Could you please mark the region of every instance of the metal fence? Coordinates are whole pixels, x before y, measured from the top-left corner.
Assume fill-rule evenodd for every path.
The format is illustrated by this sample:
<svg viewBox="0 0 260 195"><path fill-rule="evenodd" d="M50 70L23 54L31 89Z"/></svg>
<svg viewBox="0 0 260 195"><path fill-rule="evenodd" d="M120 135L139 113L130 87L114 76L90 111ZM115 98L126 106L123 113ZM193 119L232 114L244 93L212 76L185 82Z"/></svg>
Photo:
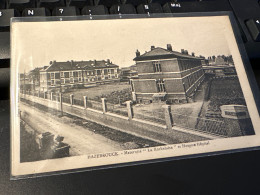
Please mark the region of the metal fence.
<svg viewBox="0 0 260 195"><path fill-rule="evenodd" d="M128 117L126 116L128 116L128 112L126 107L124 106L116 105L109 103L107 103L107 111L113 113L118 114L124 116Z"/></svg>
<svg viewBox="0 0 260 195"><path fill-rule="evenodd" d="M186 128L204 132L219 135L226 136L227 134L226 129L226 125L224 121L220 120L216 120L203 118L191 116L184 115L176 113L172 113L173 121L174 121L174 125Z"/></svg>
<svg viewBox="0 0 260 195"><path fill-rule="evenodd" d="M70 101L70 98L68 97L63 97L63 102L68 104L72 103Z"/></svg>
<svg viewBox="0 0 260 195"><path fill-rule="evenodd" d="M84 103L83 99L75 99L74 97L74 101L73 104L76 105L84 107Z"/></svg>
<svg viewBox="0 0 260 195"><path fill-rule="evenodd" d="M211 120L211 119L198 118L197 128L196 126L196 128L202 131L208 132L214 134L225 136L227 136L227 132L226 130L227 126L224 121Z"/></svg>
<svg viewBox="0 0 260 195"><path fill-rule="evenodd" d="M154 112L144 113L140 113L134 112L134 118L140 119L148 121L155 123L161 124L162 125L166 125L165 119L164 115L159 116L158 114Z"/></svg>
<svg viewBox="0 0 260 195"><path fill-rule="evenodd" d="M192 116L185 115L177 113L172 112L172 116L174 125L185 128L213 134L223 136L227 136L226 128L227 126L223 120L218 120L203 118ZM167 125L166 124L165 118L163 110L152 112L154 111L137 111L137 110L132 113L134 118L140 119L163 125ZM128 112L126 106L112 104L110 103L106 103L107 107L107 111L113 113L123 116L128 116ZM87 102L87 108L91 108L96 110L103 111L102 102L88 99ZM30 95L36 96L42 98L44 97L44 93L38 93L38 91L26 91L23 93ZM82 99L74 99L72 104L84 107L84 100L82 96ZM52 96L53 101L60 102L60 95L58 92L57 94L53 93ZM70 104L70 98L63 95L63 102ZM45 97L47 99L51 99L51 94L46 92Z"/></svg>
<svg viewBox="0 0 260 195"><path fill-rule="evenodd" d="M39 96L40 95L39 97L41 98L44 98L44 93L46 92L40 92Z"/></svg>
<svg viewBox="0 0 260 195"><path fill-rule="evenodd" d="M103 111L102 103L97 101L91 100L87 100L87 107L90 108L95 109L101 111Z"/></svg>

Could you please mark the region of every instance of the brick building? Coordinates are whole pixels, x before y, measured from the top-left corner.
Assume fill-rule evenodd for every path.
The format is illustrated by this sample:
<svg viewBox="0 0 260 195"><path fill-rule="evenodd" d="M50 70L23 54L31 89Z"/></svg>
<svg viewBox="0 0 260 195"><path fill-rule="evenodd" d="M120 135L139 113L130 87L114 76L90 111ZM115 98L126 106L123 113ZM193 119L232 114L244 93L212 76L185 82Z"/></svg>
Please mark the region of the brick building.
<svg viewBox="0 0 260 195"><path fill-rule="evenodd" d="M109 82L118 81L118 72L119 66L114 64L109 60L105 61L105 60L98 61L94 60L95 61L73 61L61 62L51 61L49 66L40 71L40 90L45 91L52 89L59 89L91 85L99 83L104 83Z"/></svg>
<svg viewBox="0 0 260 195"><path fill-rule="evenodd" d="M120 71L120 80L123 81L129 81L131 79L136 79L138 78L138 74L136 65L131 65L133 66L121 68Z"/></svg>
<svg viewBox="0 0 260 195"><path fill-rule="evenodd" d="M205 58L197 57L196 58L195 54L189 55L187 50L183 50L180 52L173 51L171 45L167 43L167 49L151 46L151 50L141 55L139 51L137 50L134 60L136 63L138 74L138 79L131 79L131 85L133 94L133 98L139 103L146 102L167 101L171 103L185 102L189 101L193 97L195 92L197 88L204 79L204 72L202 68L202 62Z"/></svg>

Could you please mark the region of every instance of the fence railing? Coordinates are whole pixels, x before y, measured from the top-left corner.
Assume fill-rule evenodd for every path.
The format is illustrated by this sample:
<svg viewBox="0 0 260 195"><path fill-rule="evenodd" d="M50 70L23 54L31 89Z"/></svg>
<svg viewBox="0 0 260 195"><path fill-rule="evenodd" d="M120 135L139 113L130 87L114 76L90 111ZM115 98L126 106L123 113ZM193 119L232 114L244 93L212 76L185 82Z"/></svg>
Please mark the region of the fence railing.
<svg viewBox="0 0 260 195"><path fill-rule="evenodd" d="M220 120L216 120L203 118L185 115L180 114L176 113L172 113L173 121L174 121L174 125L186 128L204 132L214 134L216 135L227 136L227 132L226 129L227 127L224 121Z"/></svg>
<svg viewBox="0 0 260 195"><path fill-rule="evenodd" d="M144 120L148 121L162 125L166 125L170 130L173 125L185 128L216 135L227 136L226 125L224 121L220 120L216 120L203 118L192 116L185 115L177 113L171 112L171 106L168 106L163 109L168 109L168 113L161 110L159 110L163 112L155 112L151 111L143 112L133 111L133 108L130 102L130 106L116 105L105 102L107 101L101 102L92 100L85 98L79 99L75 99L73 95L69 97L63 96L62 98L62 102L83 107L91 108L99 111L115 113L116 114L127 117L130 119L135 118ZM48 93L47 92L43 93L28 91L23 91L20 93L36 96L40 98L43 98L58 102L60 101L60 94ZM106 107L104 110L104 106Z"/></svg>
<svg viewBox="0 0 260 195"><path fill-rule="evenodd" d="M135 112L134 115L134 117L140 119L149 121L154 123L158 123L164 125L166 125L165 117L163 116L159 116L152 112L148 114L143 113L139 113Z"/></svg>
<svg viewBox="0 0 260 195"><path fill-rule="evenodd" d="M124 116L128 117L126 116L128 116L128 112L126 107L121 105L116 105L109 103L107 103L107 108L108 112L114 113L117 114Z"/></svg>
<svg viewBox="0 0 260 195"><path fill-rule="evenodd" d="M103 111L102 103L97 101L91 100L87 100L87 104L86 107L94 109L101 111Z"/></svg>
<svg viewBox="0 0 260 195"><path fill-rule="evenodd" d="M79 99L75 99L74 97L74 103L72 104L84 107L84 101Z"/></svg>

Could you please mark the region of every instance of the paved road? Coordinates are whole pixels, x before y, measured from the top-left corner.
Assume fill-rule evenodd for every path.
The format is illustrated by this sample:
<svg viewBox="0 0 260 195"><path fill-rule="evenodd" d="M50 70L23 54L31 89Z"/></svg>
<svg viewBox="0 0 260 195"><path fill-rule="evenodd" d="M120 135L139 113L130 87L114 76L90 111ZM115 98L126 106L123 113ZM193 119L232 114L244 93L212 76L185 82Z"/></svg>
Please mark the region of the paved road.
<svg viewBox="0 0 260 195"><path fill-rule="evenodd" d="M33 108L21 102L20 105L20 109L22 112L22 117L29 125L35 129L37 129L38 133L49 132L63 136L65 137L64 142L69 144L71 147L70 154L73 156L78 155L109 152L123 150L119 143L113 141L106 138L101 135L96 134L86 128L73 124L70 118L65 117L59 118L50 114Z"/></svg>

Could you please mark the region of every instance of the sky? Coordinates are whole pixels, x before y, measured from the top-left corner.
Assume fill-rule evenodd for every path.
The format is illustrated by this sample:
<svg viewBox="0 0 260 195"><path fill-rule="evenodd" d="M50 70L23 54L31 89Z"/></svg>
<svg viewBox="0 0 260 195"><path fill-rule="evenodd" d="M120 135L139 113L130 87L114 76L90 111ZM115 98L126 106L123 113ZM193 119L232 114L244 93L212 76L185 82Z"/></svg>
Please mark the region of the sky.
<svg viewBox="0 0 260 195"><path fill-rule="evenodd" d="M171 44L174 51L179 51L184 48L190 52L195 52L195 55L202 55L206 57L214 55L231 55L226 35L230 28L228 17L224 16L217 17L183 17L175 18L171 17L165 18L126 19L100 20L94 20L42 22L31 22L15 23L12 27L12 55L13 63L18 66L20 72L27 72L34 68L49 65L49 62L54 60L58 61L79 60L103 60L110 59L113 63L123 67L129 66L134 64L133 57L134 59L137 48L142 55L145 51L149 51L152 46L166 48L166 44Z"/></svg>

